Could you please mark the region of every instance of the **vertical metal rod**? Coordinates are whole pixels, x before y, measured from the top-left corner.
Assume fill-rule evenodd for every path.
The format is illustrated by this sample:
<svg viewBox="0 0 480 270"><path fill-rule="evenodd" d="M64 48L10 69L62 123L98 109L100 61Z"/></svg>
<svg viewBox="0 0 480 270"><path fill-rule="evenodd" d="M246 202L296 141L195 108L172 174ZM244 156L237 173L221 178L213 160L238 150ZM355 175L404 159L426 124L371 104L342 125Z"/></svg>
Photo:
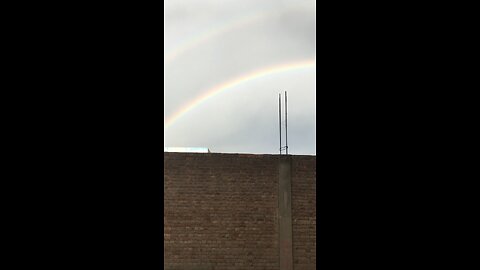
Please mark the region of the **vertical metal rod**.
<svg viewBox="0 0 480 270"><path fill-rule="evenodd" d="M285 124L286 140L286 153L288 156L288 136L287 119L287 93L285 90Z"/></svg>
<svg viewBox="0 0 480 270"><path fill-rule="evenodd" d="M278 145L280 145L279 152L280 150L280 155L282 154L282 150L281 135L281 93L279 93L279 134L280 142L279 140L280 144Z"/></svg>

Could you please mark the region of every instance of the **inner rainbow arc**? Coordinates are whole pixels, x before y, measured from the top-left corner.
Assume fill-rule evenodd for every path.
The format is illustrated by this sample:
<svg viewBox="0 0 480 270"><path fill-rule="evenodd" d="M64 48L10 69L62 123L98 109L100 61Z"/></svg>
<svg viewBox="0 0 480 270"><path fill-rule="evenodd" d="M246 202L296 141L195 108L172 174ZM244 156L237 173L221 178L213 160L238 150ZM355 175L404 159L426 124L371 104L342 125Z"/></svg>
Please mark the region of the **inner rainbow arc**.
<svg viewBox="0 0 480 270"><path fill-rule="evenodd" d="M298 61L276 65L260 69L224 82L212 87L208 89L202 94L198 96L194 99L175 112L172 116L168 118L165 122L164 129L168 128L183 116L207 100L217 95L222 92L252 80L260 78L266 76L284 72L307 68L311 68L315 67L315 59L309 59L305 60Z"/></svg>

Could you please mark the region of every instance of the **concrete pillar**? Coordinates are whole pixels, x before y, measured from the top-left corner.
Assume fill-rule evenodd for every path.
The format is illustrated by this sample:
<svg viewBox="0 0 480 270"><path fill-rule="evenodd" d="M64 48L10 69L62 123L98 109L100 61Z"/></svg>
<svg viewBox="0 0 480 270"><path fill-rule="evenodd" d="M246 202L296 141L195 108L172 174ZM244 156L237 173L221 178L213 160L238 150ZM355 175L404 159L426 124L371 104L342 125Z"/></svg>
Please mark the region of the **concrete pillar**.
<svg viewBox="0 0 480 270"><path fill-rule="evenodd" d="M292 236L292 231L291 192L291 156L281 156L279 160L279 176L278 205L279 241L279 250L280 270L293 270L293 259Z"/></svg>

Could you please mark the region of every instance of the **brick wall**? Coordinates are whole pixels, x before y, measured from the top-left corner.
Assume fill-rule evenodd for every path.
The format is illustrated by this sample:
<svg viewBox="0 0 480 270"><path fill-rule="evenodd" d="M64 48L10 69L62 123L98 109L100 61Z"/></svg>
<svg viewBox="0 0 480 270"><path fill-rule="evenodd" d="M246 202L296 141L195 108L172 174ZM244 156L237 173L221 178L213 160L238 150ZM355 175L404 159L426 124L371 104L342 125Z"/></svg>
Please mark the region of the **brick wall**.
<svg viewBox="0 0 480 270"><path fill-rule="evenodd" d="M169 153L164 153L164 264L166 269L279 269L278 228L277 219L278 197L278 156L270 155ZM292 156L292 199L294 264L305 269L313 269L316 263L315 252L315 203L315 178L316 172L315 157L307 156Z"/></svg>
<svg viewBox="0 0 480 270"><path fill-rule="evenodd" d="M296 270L305 270L316 269L316 157L293 157L292 162L292 219L293 257L294 265Z"/></svg>

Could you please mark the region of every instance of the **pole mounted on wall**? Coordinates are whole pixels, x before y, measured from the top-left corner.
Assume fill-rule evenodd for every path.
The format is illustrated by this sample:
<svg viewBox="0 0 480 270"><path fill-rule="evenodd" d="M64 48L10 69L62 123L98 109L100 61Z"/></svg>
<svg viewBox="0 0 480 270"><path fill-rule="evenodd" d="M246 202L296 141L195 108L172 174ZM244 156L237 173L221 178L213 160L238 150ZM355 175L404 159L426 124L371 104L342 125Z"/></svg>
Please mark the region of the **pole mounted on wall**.
<svg viewBox="0 0 480 270"><path fill-rule="evenodd" d="M288 136L287 119L288 119L287 116L287 93L285 90L285 131L286 143L285 147L286 153L287 156L288 154Z"/></svg>
<svg viewBox="0 0 480 270"><path fill-rule="evenodd" d="M288 155L288 135L287 116L287 93L285 90L285 137L286 145L284 146L282 146L282 136L281 127L282 123L281 108L281 92L279 95L279 141L280 149L279 147L280 155L281 155L283 150L285 150L286 155Z"/></svg>
<svg viewBox="0 0 480 270"><path fill-rule="evenodd" d="M279 146L280 155L282 154L282 150L281 133L281 93L279 93L279 142L280 148Z"/></svg>

